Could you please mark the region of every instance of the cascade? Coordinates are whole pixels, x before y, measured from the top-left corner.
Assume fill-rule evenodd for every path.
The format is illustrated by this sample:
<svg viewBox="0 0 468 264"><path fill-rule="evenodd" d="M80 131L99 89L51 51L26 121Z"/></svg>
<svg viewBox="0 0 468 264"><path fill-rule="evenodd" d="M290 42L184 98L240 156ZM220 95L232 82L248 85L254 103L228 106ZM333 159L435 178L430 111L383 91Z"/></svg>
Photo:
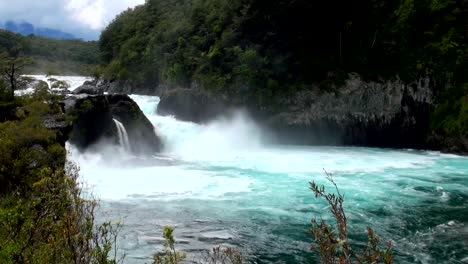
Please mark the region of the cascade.
<svg viewBox="0 0 468 264"><path fill-rule="evenodd" d="M119 138L119 142L120 146L124 148L125 151L130 151L130 146L127 132L124 126L121 122L114 118L113 119L113 120L116 126L118 133Z"/></svg>
<svg viewBox="0 0 468 264"><path fill-rule="evenodd" d="M215 247L221 243L242 245L241 250L246 250L247 262L253 260L302 263L318 261L309 251L311 238L305 235L311 218L329 214L323 203L316 199L308 187L311 180L324 185L331 190L335 187L326 180L323 169L331 172L341 192L346 194L346 210L353 218L348 227L365 238L366 226L372 226L383 239L395 241L394 260L399 263L442 263L448 259L463 262L467 257L462 243L468 224L466 219L468 184L468 158L436 152L426 151L347 147L274 145L263 143L264 134L243 114L234 114L203 125L181 121L171 116L160 116L156 112L160 98L153 96L131 95L142 111L159 131L165 147L162 154L141 158L108 151L103 145L103 153L88 152L81 153L71 145L69 158L80 165L80 175L104 203L111 219L127 217L121 232L122 248L128 254L127 263L150 262L155 251L155 239L167 225L177 226L178 236L187 242L180 245L180 250L187 252L201 252ZM129 149L127 132L120 120L114 119L122 148ZM197 253L190 253L196 259Z"/></svg>

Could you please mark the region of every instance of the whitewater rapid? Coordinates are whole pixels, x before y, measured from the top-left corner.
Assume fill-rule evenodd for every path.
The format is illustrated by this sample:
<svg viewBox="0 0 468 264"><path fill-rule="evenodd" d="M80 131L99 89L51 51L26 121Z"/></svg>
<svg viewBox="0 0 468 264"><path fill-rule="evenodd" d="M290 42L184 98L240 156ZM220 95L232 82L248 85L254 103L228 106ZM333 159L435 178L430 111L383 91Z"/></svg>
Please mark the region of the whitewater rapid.
<svg viewBox="0 0 468 264"><path fill-rule="evenodd" d="M230 245L240 248L251 262L264 263L285 263L312 262L317 259L309 250L312 239L307 233L311 217L315 216L327 218L326 204L316 201L309 188L309 182L314 180L329 187L324 175L324 170L333 173L336 182L346 197L345 205L350 223L351 234L357 237L365 235L365 227L372 224L380 236L392 240L396 251L397 263L426 263L459 261L467 257L466 246L468 203L468 158L434 152L346 147L315 147L270 145L265 143L266 133L242 112L202 125L177 120L173 117L156 115L159 97L131 95L155 127L155 131L164 141L165 151L152 157L137 157L114 150L114 146L102 146L101 153L80 153L70 145L70 158L79 164L83 181L102 199L102 213L108 216L123 219L122 248L127 255L126 263L145 263L162 246L161 233L165 225L176 226L175 237L182 243L177 246L194 256L216 245Z"/></svg>
<svg viewBox="0 0 468 264"><path fill-rule="evenodd" d="M55 88L51 89L52 85L51 79L52 81L53 79L66 82L69 86L68 90L71 91L75 90L77 88L82 85L85 81L90 81L94 79L92 77L80 76L59 76L53 75L49 76L43 75L22 75L23 77L27 77L32 78L36 80L46 82L50 90L57 92L63 90L59 88ZM29 94L32 94L34 91L34 87L29 86L25 89L21 90L15 90L14 92L16 96L21 96Z"/></svg>

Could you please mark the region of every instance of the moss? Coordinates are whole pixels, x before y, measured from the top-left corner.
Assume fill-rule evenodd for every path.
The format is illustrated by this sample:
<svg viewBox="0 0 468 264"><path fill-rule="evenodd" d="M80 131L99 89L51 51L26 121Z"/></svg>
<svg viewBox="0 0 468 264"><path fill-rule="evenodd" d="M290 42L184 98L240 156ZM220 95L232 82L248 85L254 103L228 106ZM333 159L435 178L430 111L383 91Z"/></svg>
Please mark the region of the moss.
<svg viewBox="0 0 468 264"><path fill-rule="evenodd" d="M468 137L468 95L465 95L460 98L457 98L457 94L464 93L464 91L468 91L468 83L466 83L452 93L446 91L443 95L446 99L439 103L435 109L431 116L431 128L435 131L443 135L450 136L461 136Z"/></svg>

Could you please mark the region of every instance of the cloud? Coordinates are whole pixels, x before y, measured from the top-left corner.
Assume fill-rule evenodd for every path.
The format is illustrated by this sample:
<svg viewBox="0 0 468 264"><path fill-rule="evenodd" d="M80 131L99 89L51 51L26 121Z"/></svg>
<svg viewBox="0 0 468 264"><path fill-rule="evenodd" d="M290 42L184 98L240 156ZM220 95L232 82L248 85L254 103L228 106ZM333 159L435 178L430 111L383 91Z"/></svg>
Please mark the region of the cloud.
<svg viewBox="0 0 468 264"><path fill-rule="evenodd" d="M0 22L4 22L8 20L13 20L19 22L25 21L33 24L37 27L47 27L61 30L86 39L95 39L103 28L119 13L128 8L144 3L146 0L39 0L13 0L15 1L0 0Z"/></svg>

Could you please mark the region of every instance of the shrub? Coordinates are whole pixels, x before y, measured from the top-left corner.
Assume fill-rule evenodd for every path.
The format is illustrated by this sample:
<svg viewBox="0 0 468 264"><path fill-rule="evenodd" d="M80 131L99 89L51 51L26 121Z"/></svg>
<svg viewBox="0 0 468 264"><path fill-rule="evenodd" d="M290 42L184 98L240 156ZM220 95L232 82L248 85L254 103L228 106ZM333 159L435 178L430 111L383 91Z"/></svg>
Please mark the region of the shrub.
<svg viewBox="0 0 468 264"><path fill-rule="evenodd" d="M356 263L377 263L381 262L387 264L392 264L392 250L390 241L387 242L387 246L385 250L379 248L379 243L380 239L376 236L372 228L368 226L367 231L368 239L366 248L361 252L355 252L352 248L349 241L347 223L347 218L343 208L344 196L340 192L330 173L325 171L327 180L335 187L336 193L327 193L323 185L319 186L314 181L310 183L311 188L314 193L316 198L324 198L328 204L333 217L336 221L336 230L324 220L312 219L312 228L308 231L315 237L315 243L312 247L313 250L318 250L320 256L321 262L326 264L333 263L347 264Z"/></svg>
<svg viewBox="0 0 468 264"><path fill-rule="evenodd" d="M229 247L223 247L220 246L213 248L210 252L209 251L204 259L203 263L214 264L242 264L243 262L243 257L241 253L237 250Z"/></svg>
<svg viewBox="0 0 468 264"><path fill-rule="evenodd" d="M54 101L46 102L33 96L22 100L23 106L17 110L15 119L0 123L0 263L67 263L84 264L94 263L98 264L117 263L123 259L118 259L116 239L120 225L107 222L97 225L95 213L98 204L95 198L83 192L83 186L78 183L78 167L70 163L66 164L64 143L58 141L57 130L47 129L44 125L45 116L59 114L59 108Z"/></svg>
<svg viewBox="0 0 468 264"><path fill-rule="evenodd" d="M175 240L173 236L173 227L165 227L164 229L163 236L165 240L164 245L164 252L157 254L153 257L153 264L177 264L183 262L187 257L186 253L177 251L175 248ZM243 257L241 253L237 250L233 248L217 246L210 251L206 253L206 254L202 261L194 263L215 264L243 264Z"/></svg>
<svg viewBox="0 0 468 264"><path fill-rule="evenodd" d="M165 240L164 245L164 252L161 254L156 254L153 258L153 264L176 264L180 263L186 258L186 254L184 252L180 252L175 249L175 240L173 236L173 230L175 230L171 227L165 227L164 229L163 236Z"/></svg>

